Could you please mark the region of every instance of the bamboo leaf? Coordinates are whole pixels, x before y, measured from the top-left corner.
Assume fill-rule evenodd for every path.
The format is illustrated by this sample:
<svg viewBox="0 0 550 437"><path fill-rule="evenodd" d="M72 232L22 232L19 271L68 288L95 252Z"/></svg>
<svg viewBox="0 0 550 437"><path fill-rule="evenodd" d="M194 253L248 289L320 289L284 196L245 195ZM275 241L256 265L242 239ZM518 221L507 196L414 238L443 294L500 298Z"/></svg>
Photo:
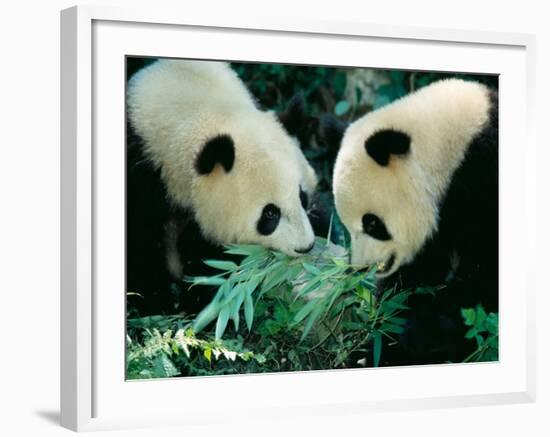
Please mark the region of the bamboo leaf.
<svg viewBox="0 0 550 437"><path fill-rule="evenodd" d="M318 284L321 282L322 278L321 276L317 276L312 279L305 285L297 291L296 296L296 298L299 298L305 295L310 292L319 288Z"/></svg>
<svg viewBox="0 0 550 437"><path fill-rule="evenodd" d="M245 318L248 330L251 331L253 322L254 312L254 307L252 299L251 294L247 293L244 296L244 310Z"/></svg>
<svg viewBox="0 0 550 437"><path fill-rule="evenodd" d="M242 283L238 283L231 289L227 291L226 290L226 295L222 302L222 305L228 305L235 298L241 293L245 291Z"/></svg>
<svg viewBox="0 0 550 437"><path fill-rule="evenodd" d="M400 317L394 316L392 317L391 317L390 321L395 324L400 325L405 325L408 321L407 319Z"/></svg>
<svg viewBox="0 0 550 437"><path fill-rule="evenodd" d="M230 307L228 306L224 306L219 313L216 325L215 333L215 337L218 341L222 336L225 331L229 319L230 311Z"/></svg>
<svg viewBox="0 0 550 437"><path fill-rule="evenodd" d="M379 367L381 355L382 343L382 337L380 332L378 331L374 331L373 334L373 366L375 367Z"/></svg>
<svg viewBox="0 0 550 437"><path fill-rule="evenodd" d="M199 332L207 326L211 322L217 317L220 311L220 306L219 302L213 301L206 307L202 310L196 318L193 324L193 328L195 332Z"/></svg>
<svg viewBox="0 0 550 437"><path fill-rule="evenodd" d="M234 300L231 306L231 317L234 323L235 331L238 331L239 327L240 317L240 309L245 297L246 292L243 290Z"/></svg>
<svg viewBox="0 0 550 437"><path fill-rule="evenodd" d="M305 270L315 276L317 276L321 274L321 270L320 270L316 267L306 262L302 262L302 265Z"/></svg>
<svg viewBox="0 0 550 437"><path fill-rule="evenodd" d="M238 268L237 264L231 261L206 260L202 261L207 265L213 268L224 271L230 271L232 272L237 270Z"/></svg>
<svg viewBox="0 0 550 437"><path fill-rule="evenodd" d="M307 336L314 324L317 319L318 319L324 308L324 306L322 305L317 305L310 314L304 326L304 329L301 338L302 341Z"/></svg>
<svg viewBox="0 0 550 437"><path fill-rule="evenodd" d="M398 334L402 334L406 330L401 326L389 323L385 323L380 326L380 331Z"/></svg>
<svg viewBox="0 0 550 437"><path fill-rule="evenodd" d="M347 101L343 100L340 100L335 106L334 111L335 115L340 116L346 113L350 109L350 105Z"/></svg>
<svg viewBox="0 0 550 437"><path fill-rule="evenodd" d="M228 249L225 250L225 253L230 254L248 256L252 256L254 257L267 254L267 250L263 247L258 245L251 245L242 244L238 245L227 245Z"/></svg>
<svg viewBox="0 0 550 437"><path fill-rule="evenodd" d="M226 280L225 278L217 276L207 277L206 276L192 277L187 276L183 278L185 282L190 282L194 284L192 285L207 285L218 286L223 284Z"/></svg>
<svg viewBox="0 0 550 437"><path fill-rule="evenodd" d="M318 304L318 300L320 299L313 299L305 304L297 313L294 318L294 323L300 323Z"/></svg>

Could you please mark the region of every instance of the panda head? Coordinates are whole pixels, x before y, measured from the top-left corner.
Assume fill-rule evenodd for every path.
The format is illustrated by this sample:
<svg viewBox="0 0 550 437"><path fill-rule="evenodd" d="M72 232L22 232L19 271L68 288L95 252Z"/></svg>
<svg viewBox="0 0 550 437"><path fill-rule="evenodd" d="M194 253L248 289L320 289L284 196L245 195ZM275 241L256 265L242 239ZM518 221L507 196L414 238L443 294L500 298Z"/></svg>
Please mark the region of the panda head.
<svg viewBox="0 0 550 437"><path fill-rule="evenodd" d="M378 277L385 277L394 273L402 266L412 261L426 243L437 231L440 201L445 195L456 169L461 163L472 140L488 122L490 106L487 88L480 84L454 79L437 82L361 118L341 132L341 145L334 168L333 188L337 212L351 235L352 264L359 266L378 264ZM334 130L339 127L336 123L327 123Z"/></svg>
<svg viewBox="0 0 550 437"><path fill-rule="evenodd" d="M346 140L353 141L352 137L365 135L361 149L355 153L346 154L341 151L337 160L334 179L334 192L336 208L351 237L352 264L359 266L380 264L378 276L383 277L391 274L414 257L435 225L437 213L431 194L421 182L422 173L409 162L411 151L411 137L404 131L391 128L378 129L368 132L362 129L360 133L352 126L346 135Z"/></svg>
<svg viewBox="0 0 550 437"><path fill-rule="evenodd" d="M314 234L306 212L309 197L313 192L317 182L315 174L303 155L296 140L289 135L275 113L258 111L233 111L203 140L194 162L195 176L192 183L192 201L195 218L206 238L217 243L247 243L258 244L295 256L309 252L314 243Z"/></svg>

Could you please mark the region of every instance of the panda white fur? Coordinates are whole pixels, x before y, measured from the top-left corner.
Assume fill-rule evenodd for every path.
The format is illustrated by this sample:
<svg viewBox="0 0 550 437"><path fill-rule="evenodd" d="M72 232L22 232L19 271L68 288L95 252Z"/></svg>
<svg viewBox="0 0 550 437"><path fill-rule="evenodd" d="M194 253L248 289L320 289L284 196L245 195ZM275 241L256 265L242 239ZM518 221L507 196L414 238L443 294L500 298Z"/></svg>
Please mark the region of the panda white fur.
<svg viewBox="0 0 550 437"><path fill-rule="evenodd" d="M184 251L200 252L190 234L182 235L191 221L200 235L210 244L245 243L259 244L295 256L307 252L313 247L314 234L305 210L306 198L314 192L317 181L314 171L303 155L295 138L288 133L295 121L284 117L292 114L292 108L282 115L258 109L249 91L227 63L180 60L159 60L137 72L129 81L127 91L127 108L130 128L140 140L140 156L133 161L139 166L144 160L157 172L168 200L167 212L164 217L164 248L170 272L177 276L188 274L178 254L178 240L184 239ZM140 197L137 191L132 198Z"/></svg>
<svg viewBox="0 0 550 437"><path fill-rule="evenodd" d="M414 328L407 331L409 345L417 354L408 355L406 364L457 359L464 340L459 308L482 303L486 309L497 310L498 294L498 109L497 94L479 83L457 79L449 79L433 83L355 121L345 129L333 120L325 120L324 127L329 137L340 138L335 131L339 130L343 136L334 169L333 187L336 209L351 237L352 263L359 266L378 264L381 289L396 283L402 288L448 284L435 298L423 296L413 300L413 319L417 318L415 329L423 331L417 338L424 336L436 339L427 349L450 344L451 351L443 351L440 358L427 350L422 354L422 346L413 342ZM420 313L431 318L431 322L421 321Z"/></svg>

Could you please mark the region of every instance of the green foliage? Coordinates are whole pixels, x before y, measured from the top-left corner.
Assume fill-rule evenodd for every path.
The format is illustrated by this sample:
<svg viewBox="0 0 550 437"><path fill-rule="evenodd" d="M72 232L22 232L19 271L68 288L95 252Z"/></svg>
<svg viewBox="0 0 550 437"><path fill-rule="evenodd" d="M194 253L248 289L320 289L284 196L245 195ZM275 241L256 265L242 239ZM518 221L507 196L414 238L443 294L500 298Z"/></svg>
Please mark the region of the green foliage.
<svg viewBox="0 0 550 437"><path fill-rule="evenodd" d="M156 58L152 58L136 57L128 56L126 59L126 76L128 80L134 73L143 68L147 66L157 60Z"/></svg>
<svg viewBox="0 0 550 437"><path fill-rule="evenodd" d="M226 343L220 341L199 339L191 328L179 329L174 333L171 329L161 333L156 327L151 330L147 329L145 333L145 338L142 344L127 336L127 379L138 379L159 378L188 375L209 375L225 373L224 369L235 370L244 363L262 364L266 361L263 356L247 350L242 347L242 338ZM132 323L139 325L144 320L134 319Z"/></svg>
<svg viewBox="0 0 550 437"><path fill-rule="evenodd" d="M232 67L247 85L251 92L256 96L263 107L278 111L283 110L290 99L297 93L302 93L308 102L308 113L314 117L319 115L323 112L334 112L335 104L345 99L345 95L347 79L346 69L325 67L290 65L274 64L232 63Z"/></svg>
<svg viewBox="0 0 550 437"><path fill-rule="evenodd" d="M306 303L299 308L290 325L304 323L301 338L303 340L317 321L332 314L331 310L341 296L363 287L363 294L368 294L370 302L371 292L374 288L374 268L367 274L357 272L340 256L333 256L330 251L323 250L329 246L325 240L319 239L314 254L296 258L255 246L239 245L228 246L227 253L246 256L240 265L210 260L204 261L207 265L218 268L223 271L215 278L222 281L213 300L194 320L194 328L198 332L217 318L215 336L218 340L223 336L229 320L233 320L235 332L239 330L240 311L243 306L248 331L251 331L254 318L255 298L256 302L264 295L271 292L278 296L291 291L294 295L293 300L305 297ZM189 278L194 284L202 283L203 279Z"/></svg>
<svg viewBox="0 0 550 437"><path fill-rule="evenodd" d="M365 273L359 271L345 261L344 253L326 240L318 238L312 255L294 258L256 246L248 245L230 245L225 252L244 256L239 264L207 260L207 264L220 269L220 273L214 276L218 291L211 303L193 320L175 319L168 322L162 318L150 318L129 320L132 330L128 337L128 378L165 377L179 375L191 375L306 370L354 367L361 365L378 366L381 358L382 339L403 332L406 320L397 316L405 307L409 291L387 290L376 297L374 293L374 267ZM205 284L206 278L187 278L194 284ZM135 327L147 326L140 340ZM166 326L177 323L179 328L176 332ZM162 328L152 327L157 322Z"/></svg>
<svg viewBox="0 0 550 437"><path fill-rule="evenodd" d="M376 88L376 98L372 109L377 109L402 97L418 89L426 86L436 81L449 78L459 78L484 83L494 88L498 86L498 76L473 75L454 73L446 73L399 70L387 70L389 82Z"/></svg>
<svg viewBox="0 0 550 437"><path fill-rule="evenodd" d="M468 339L475 339L477 346L476 350L463 361L465 362L498 361L498 313L491 313L487 314L481 305L477 305L476 308L465 308L461 310L465 325L469 328L465 336Z"/></svg>

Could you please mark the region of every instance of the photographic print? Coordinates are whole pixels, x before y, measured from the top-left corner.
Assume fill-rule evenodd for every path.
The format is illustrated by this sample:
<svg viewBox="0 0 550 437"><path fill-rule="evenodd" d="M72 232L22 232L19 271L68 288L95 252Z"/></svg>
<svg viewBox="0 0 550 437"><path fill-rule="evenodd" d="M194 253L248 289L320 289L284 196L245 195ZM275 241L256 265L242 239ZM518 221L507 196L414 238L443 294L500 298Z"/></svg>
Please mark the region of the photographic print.
<svg viewBox="0 0 550 437"><path fill-rule="evenodd" d="M498 361L498 75L366 68L128 57L126 64L126 379L140 379Z"/></svg>

